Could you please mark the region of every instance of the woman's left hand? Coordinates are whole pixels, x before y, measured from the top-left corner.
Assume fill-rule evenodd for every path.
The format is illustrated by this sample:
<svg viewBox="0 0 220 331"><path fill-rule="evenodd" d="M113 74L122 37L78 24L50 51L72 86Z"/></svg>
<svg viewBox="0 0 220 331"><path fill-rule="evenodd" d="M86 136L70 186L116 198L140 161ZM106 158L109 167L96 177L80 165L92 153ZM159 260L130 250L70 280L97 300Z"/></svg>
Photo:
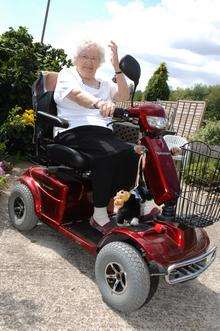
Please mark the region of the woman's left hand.
<svg viewBox="0 0 220 331"><path fill-rule="evenodd" d="M109 101L104 101L100 100L97 104L98 109L100 109L100 114L104 117L111 117L113 115L115 108L115 104L113 102Z"/></svg>
<svg viewBox="0 0 220 331"><path fill-rule="evenodd" d="M117 46L112 40L108 46L110 47L112 53L111 54L111 61L115 71L118 72L116 71L120 71L119 64L118 53L117 49L119 48Z"/></svg>

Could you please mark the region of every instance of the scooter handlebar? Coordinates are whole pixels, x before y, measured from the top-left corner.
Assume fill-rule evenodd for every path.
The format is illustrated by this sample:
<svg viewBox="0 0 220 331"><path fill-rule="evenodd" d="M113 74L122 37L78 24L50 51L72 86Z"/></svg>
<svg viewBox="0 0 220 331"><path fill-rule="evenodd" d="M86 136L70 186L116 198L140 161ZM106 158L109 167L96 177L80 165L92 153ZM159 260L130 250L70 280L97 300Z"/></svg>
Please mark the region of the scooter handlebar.
<svg viewBox="0 0 220 331"><path fill-rule="evenodd" d="M122 108L116 107L114 111L113 117L119 118L121 119L128 120L129 118L129 113L126 109Z"/></svg>

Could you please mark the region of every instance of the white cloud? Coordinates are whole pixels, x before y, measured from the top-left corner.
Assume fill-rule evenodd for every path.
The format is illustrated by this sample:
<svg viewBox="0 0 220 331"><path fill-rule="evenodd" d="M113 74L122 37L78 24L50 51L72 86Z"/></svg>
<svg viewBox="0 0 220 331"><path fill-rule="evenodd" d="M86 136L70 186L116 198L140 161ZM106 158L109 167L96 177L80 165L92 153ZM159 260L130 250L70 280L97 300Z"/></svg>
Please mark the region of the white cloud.
<svg viewBox="0 0 220 331"><path fill-rule="evenodd" d="M105 20L99 20L97 11L97 16L94 20L81 23L77 23L67 27L64 22L60 37L56 39L55 46L64 48L71 55L74 51L74 47L81 39L94 39L105 45L112 39L118 43L119 47L119 55L121 56L127 53L134 55L141 65L142 71L142 76L139 88L143 89L153 72L162 60L167 63L170 74L169 84L176 86L188 86L200 82L210 84L218 84L220 81L220 55L218 52L220 48L220 21L219 17L220 7L220 0L162 0L159 4L149 7L144 4L144 1L131 1L126 5L119 4L117 1L110 1L106 3L106 9L110 17ZM111 74L111 68L109 64L109 59L107 56L107 62L101 70L104 76L110 78Z"/></svg>

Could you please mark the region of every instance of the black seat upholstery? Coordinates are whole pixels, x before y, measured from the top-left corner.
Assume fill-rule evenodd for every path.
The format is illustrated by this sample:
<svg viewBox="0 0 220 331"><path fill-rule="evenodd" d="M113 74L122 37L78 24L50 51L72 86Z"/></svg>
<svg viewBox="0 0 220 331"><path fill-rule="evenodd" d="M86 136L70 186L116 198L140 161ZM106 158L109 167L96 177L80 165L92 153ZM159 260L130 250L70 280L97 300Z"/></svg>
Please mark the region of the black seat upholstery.
<svg viewBox="0 0 220 331"><path fill-rule="evenodd" d="M36 145L36 155L35 160L38 163L45 164L49 166L64 166L83 170L88 168L88 160L75 150L54 142L53 133L54 126L65 128L68 128L68 122L64 119L59 118L57 115L57 108L53 96L57 78L57 73L53 72L41 72L38 79L33 83L32 91L33 107L36 113L36 120L33 141Z"/></svg>
<svg viewBox="0 0 220 331"><path fill-rule="evenodd" d="M77 168L84 169L88 168L88 162L85 157L83 157L80 153L75 150L63 145L59 144L50 144L48 145L47 146L47 155L49 160L53 163L63 165L73 168Z"/></svg>

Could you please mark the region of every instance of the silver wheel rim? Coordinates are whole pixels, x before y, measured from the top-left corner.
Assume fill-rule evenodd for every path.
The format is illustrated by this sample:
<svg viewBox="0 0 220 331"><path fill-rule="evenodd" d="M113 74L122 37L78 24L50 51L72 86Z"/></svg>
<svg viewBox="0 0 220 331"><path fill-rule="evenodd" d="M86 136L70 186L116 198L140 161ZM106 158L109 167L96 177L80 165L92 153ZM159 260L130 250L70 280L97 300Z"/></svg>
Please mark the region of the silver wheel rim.
<svg viewBox="0 0 220 331"><path fill-rule="evenodd" d="M110 288L113 293L117 294L121 294L126 290L127 284L127 276L125 270L124 272L124 268L118 263L116 262L112 262L108 264L105 269L105 279L107 284Z"/></svg>

